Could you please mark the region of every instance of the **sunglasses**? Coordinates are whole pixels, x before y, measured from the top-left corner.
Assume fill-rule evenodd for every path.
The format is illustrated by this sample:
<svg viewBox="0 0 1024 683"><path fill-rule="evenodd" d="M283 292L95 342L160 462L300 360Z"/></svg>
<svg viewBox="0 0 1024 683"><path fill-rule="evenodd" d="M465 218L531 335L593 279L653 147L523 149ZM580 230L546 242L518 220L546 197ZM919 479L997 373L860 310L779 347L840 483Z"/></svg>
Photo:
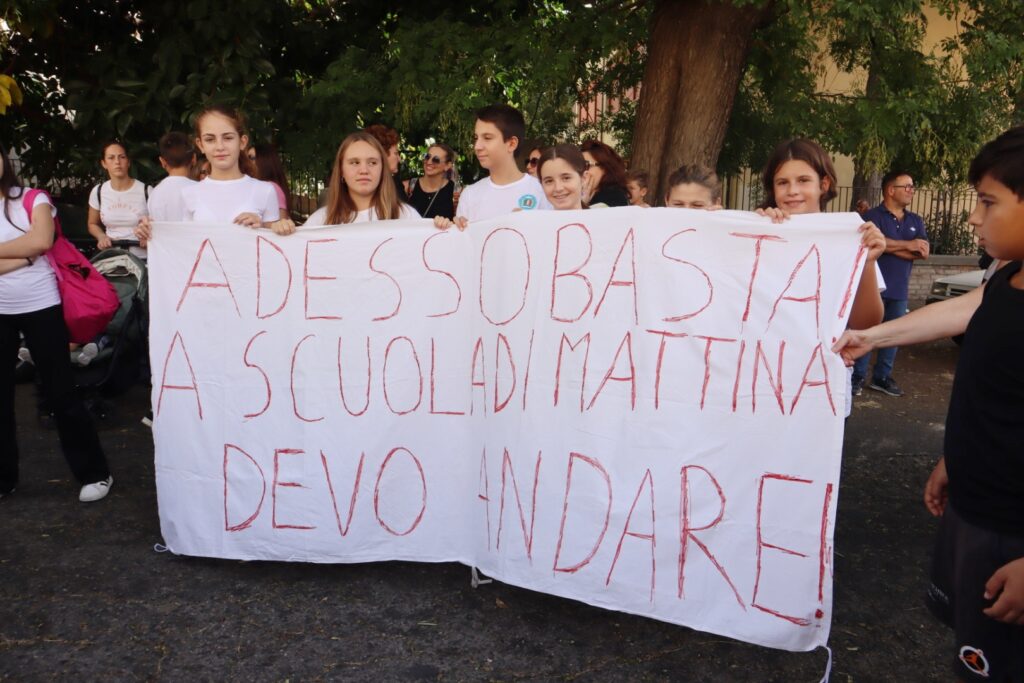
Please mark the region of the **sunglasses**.
<svg viewBox="0 0 1024 683"><path fill-rule="evenodd" d="M437 164L443 163L443 161L440 157L435 155L431 155L428 153L423 156L423 161L432 163Z"/></svg>
<svg viewBox="0 0 1024 683"><path fill-rule="evenodd" d="M531 167L535 166L539 163L540 157L529 157L526 163L527 166Z"/></svg>

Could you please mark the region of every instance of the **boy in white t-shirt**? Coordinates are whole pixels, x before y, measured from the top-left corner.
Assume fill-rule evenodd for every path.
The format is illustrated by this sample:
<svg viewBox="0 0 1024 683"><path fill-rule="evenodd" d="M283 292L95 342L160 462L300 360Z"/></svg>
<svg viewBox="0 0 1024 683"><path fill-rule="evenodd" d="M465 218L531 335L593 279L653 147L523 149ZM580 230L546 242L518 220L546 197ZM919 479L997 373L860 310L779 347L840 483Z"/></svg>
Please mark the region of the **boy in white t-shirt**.
<svg viewBox="0 0 1024 683"><path fill-rule="evenodd" d="M465 188L460 196L454 224L463 230L469 222L503 215L519 210L552 209L537 178L520 171L515 161L515 152L525 135L525 123L522 115L516 108L502 104L488 105L477 111L474 133L474 150L481 167L489 171L489 176ZM439 227L449 227L452 223L443 218L434 222Z"/></svg>
<svg viewBox="0 0 1024 683"><path fill-rule="evenodd" d="M168 132L159 140L159 161L168 176L153 188L148 199L148 209L150 220L178 222L185 220L185 210L181 190L196 183L188 175L191 167L195 161L195 152L189 136L179 132Z"/></svg>
<svg viewBox="0 0 1024 683"><path fill-rule="evenodd" d="M130 161L124 146L117 141L104 145L101 162L110 179L94 187L89 196L88 232L97 240L98 249L109 249L113 240L136 240L135 231L141 218L148 216L147 201L149 188L129 175ZM142 259L146 257L146 250L132 246L131 252Z"/></svg>

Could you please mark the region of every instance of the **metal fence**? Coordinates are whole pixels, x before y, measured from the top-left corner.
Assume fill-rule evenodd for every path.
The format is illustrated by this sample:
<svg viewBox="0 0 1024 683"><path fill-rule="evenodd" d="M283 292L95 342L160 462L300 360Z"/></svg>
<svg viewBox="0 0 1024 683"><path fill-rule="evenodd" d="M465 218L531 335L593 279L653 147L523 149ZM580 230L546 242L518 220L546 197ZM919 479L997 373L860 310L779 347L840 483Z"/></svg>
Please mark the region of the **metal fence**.
<svg viewBox="0 0 1024 683"><path fill-rule="evenodd" d="M910 210L922 216L931 242L931 254L970 255L978 252L976 239L967 221L977 202L977 196L973 189L963 187L957 188L942 187L938 188L922 187L915 191ZM729 209L752 211L764 200L764 193L758 176L749 172L723 178L723 205ZM828 212L850 212L856 187L848 186L836 187L837 195L824 209ZM881 202L881 192L876 189L866 193L870 206L875 206Z"/></svg>

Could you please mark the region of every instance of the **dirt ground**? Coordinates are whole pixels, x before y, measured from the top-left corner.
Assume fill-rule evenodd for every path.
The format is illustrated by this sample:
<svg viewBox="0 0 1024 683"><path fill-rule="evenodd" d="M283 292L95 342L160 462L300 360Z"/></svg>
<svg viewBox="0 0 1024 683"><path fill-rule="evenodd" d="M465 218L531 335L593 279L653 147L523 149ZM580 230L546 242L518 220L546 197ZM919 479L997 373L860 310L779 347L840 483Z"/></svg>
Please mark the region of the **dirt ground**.
<svg viewBox="0 0 1024 683"><path fill-rule="evenodd" d="M16 494L0 501L0 680L491 680L819 681L826 668L827 652L793 653L768 649L497 583L472 590L465 566L397 562L353 565L320 565L197 559L153 551L160 541L150 431L138 422L148 402L142 386L118 399L100 429L116 480L110 496L100 504L82 505L56 445L56 432L36 424L31 385L18 389L23 479ZM833 681L949 681L950 637L922 605L934 526L921 502L923 485L941 450L945 412L957 347L944 342L899 352L895 376L908 393L901 400L865 390L847 424L836 533L835 593L832 635Z"/></svg>

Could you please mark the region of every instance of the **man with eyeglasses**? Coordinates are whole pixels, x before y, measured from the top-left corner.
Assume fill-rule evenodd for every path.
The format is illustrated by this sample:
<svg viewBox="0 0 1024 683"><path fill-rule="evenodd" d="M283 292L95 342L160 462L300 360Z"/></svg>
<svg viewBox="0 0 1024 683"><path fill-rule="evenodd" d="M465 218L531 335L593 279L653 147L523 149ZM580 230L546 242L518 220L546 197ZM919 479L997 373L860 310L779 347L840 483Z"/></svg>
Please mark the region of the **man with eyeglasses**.
<svg viewBox="0 0 1024 683"><path fill-rule="evenodd" d="M907 314L909 282L913 261L929 258L930 248L923 220L919 215L906 209L912 202L915 189L911 175L903 171L891 171L882 178L883 203L865 212L863 218L876 224L886 237L886 251L877 261L887 287L882 294L885 322ZM903 392L891 376L897 348L879 349L868 388L896 397L902 396ZM853 378L853 395L860 395L865 384L870 358L869 353L855 361Z"/></svg>

